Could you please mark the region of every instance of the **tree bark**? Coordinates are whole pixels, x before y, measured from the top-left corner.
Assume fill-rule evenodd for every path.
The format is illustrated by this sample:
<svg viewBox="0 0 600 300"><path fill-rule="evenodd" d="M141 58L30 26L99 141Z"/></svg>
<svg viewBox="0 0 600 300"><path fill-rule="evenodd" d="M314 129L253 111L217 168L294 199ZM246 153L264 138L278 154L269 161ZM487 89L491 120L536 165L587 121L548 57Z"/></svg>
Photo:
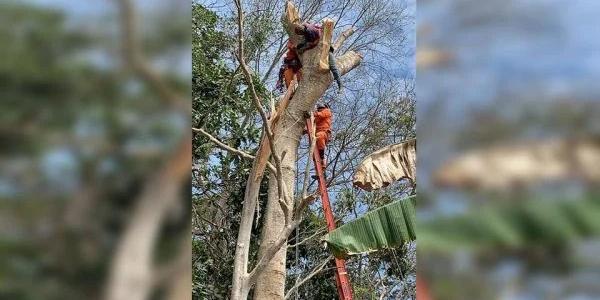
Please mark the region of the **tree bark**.
<svg viewBox="0 0 600 300"><path fill-rule="evenodd" d="M237 240L234 261L234 268L232 282L231 300L246 299L248 295L250 287L246 285L247 279L247 267L249 255L250 240L255 207L259 193L260 183L263 177L255 179L256 169L256 160L249 175L246 187L239 230Z"/></svg>

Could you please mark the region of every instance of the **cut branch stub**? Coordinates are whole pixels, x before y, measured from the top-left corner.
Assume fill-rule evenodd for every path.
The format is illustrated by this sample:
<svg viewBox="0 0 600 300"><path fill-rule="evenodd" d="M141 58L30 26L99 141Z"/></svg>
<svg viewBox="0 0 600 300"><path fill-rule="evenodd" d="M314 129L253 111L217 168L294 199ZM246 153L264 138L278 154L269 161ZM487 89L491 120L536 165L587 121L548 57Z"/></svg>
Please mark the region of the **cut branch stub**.
<svg viewBox="0 0 600 300"><path fill-rule="evenodd" d="M300 19L298 10L295 6L292 1L287 1L286 6L286 13L287 23L292 24L299 23Z"/></svg>
<svg viewBox="0 0 600 300"><path fill-rule="evenodd" d="M320 67L321 71L328 71L329 67L328 58L329 50L332 44L331 42L332 40L334 22L331 18L327 18L323 20L323 30L321 47L320 58Z"/></svg>
<svg viewBox="0 0 600 300"><path fill-rule="evenodd" d="M359 65L363 57L360 53L353 51L349 51L344 54L336 59L336 63L339 70L341 76L345 75L347 73Z"/></svg>
<svg viewBox="0 0 600 300"><path fill-rule="evenodd" d="M296 35L294 31L294 25L300 25L301 21L299 15L298 10L295 6L292 1L286 1L286 8L285 13L282 17L283 26L287 33L291 41L296 45L300 40L300 36Z"/></svg>

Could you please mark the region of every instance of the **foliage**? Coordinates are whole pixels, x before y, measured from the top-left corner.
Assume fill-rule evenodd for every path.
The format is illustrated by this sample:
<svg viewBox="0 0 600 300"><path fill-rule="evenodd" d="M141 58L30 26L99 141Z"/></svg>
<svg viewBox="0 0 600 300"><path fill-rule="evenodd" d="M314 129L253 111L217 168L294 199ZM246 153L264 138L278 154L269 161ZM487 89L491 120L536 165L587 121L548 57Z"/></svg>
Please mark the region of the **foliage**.
<svg viewBox="0 0 600 300"><path fill-rule="evenodd" d="M1 218L5 223L1 233L0 250L3 269L0 273L0 299L93 299L102 292L114 249L129 218L127 213L134 203L141 186L181 136L174 121L181 117L166 109L159 98L112 60L105 43L113 38L104 26L95 26L103 16L99 11L83 23L58 9L50 9L25 2L12 1L2 4L0 11L0 39L3 43L0 66L1 96L0 138L3 142L0 178L4 187L0 192L2 200ZM163 262L174 255L165 245L171 243L189 223L184 213L175 213L168 219L157 246L156 262ZM187 82L175 74L169 74L168 79L178 90L185 89Z"/></svg>

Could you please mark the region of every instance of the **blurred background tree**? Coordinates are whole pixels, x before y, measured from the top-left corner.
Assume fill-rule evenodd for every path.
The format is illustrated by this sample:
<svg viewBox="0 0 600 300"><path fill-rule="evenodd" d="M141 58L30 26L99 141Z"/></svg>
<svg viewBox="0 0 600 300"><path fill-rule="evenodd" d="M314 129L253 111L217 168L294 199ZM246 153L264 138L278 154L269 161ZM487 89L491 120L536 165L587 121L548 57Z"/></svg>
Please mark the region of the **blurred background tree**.
<svg viewBox="0 0 600 300"><path fill-rule="evenodd" d="M0 138L2 142L0 176L1 219L3 224L0 236L0 257L3 267L0 273L0 298L15 299L99 299L103 291L114 250L131 216L132 209L143 184L157 169L183 137L187 116L180 111L165 107L164 102L119 61L119 28L105 25L108 20L115 24L114 6L103 4L62 5L11 1L0 5L0 38L4 46L0 50L1 105ZM158 60L179 61L182 47L189 45L188 24L170 22L171 26L144 36L144 44L152 63ZM155 251L155 260L159 263L169 261L174 255L172 245L189 227L187 201L180 201L181 209L173 211L162 228ZM189 89L189 71L173 66L161 69L160 73L174 90L184 93ZM144 20L149 24L161 18L166 19L185 6L179 3ZM167 33L171 40L168 48L162 44ZM189 195L189 188L182 186L180 195ZM159 284L153 293L159 293L163 286ZM148 6L146 13L158 7Z"/></svg>

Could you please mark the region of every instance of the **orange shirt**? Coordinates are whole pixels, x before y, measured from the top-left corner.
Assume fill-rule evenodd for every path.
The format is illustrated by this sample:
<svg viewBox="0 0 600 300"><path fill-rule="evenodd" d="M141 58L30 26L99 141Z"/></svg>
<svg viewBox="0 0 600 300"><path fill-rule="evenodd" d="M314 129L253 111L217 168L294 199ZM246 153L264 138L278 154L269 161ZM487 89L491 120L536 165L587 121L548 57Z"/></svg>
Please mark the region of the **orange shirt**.
<svg viewBox="0 0 600 300"><path fill-rule="evenodd" d="M289 61L293 60L297 60L299 59L297 54L295 50L296 49L288 49L287 51L284 59Z"/></svg>
<svg viewBox="0 0 600 300"><path fill-rule="evenodd" d="M323 109L315 112L314 115L315 119L316 129L317 132L322 131L327 131L331 130L332 118L332 114L330 109L329 108L325 108Z"/></svg>

